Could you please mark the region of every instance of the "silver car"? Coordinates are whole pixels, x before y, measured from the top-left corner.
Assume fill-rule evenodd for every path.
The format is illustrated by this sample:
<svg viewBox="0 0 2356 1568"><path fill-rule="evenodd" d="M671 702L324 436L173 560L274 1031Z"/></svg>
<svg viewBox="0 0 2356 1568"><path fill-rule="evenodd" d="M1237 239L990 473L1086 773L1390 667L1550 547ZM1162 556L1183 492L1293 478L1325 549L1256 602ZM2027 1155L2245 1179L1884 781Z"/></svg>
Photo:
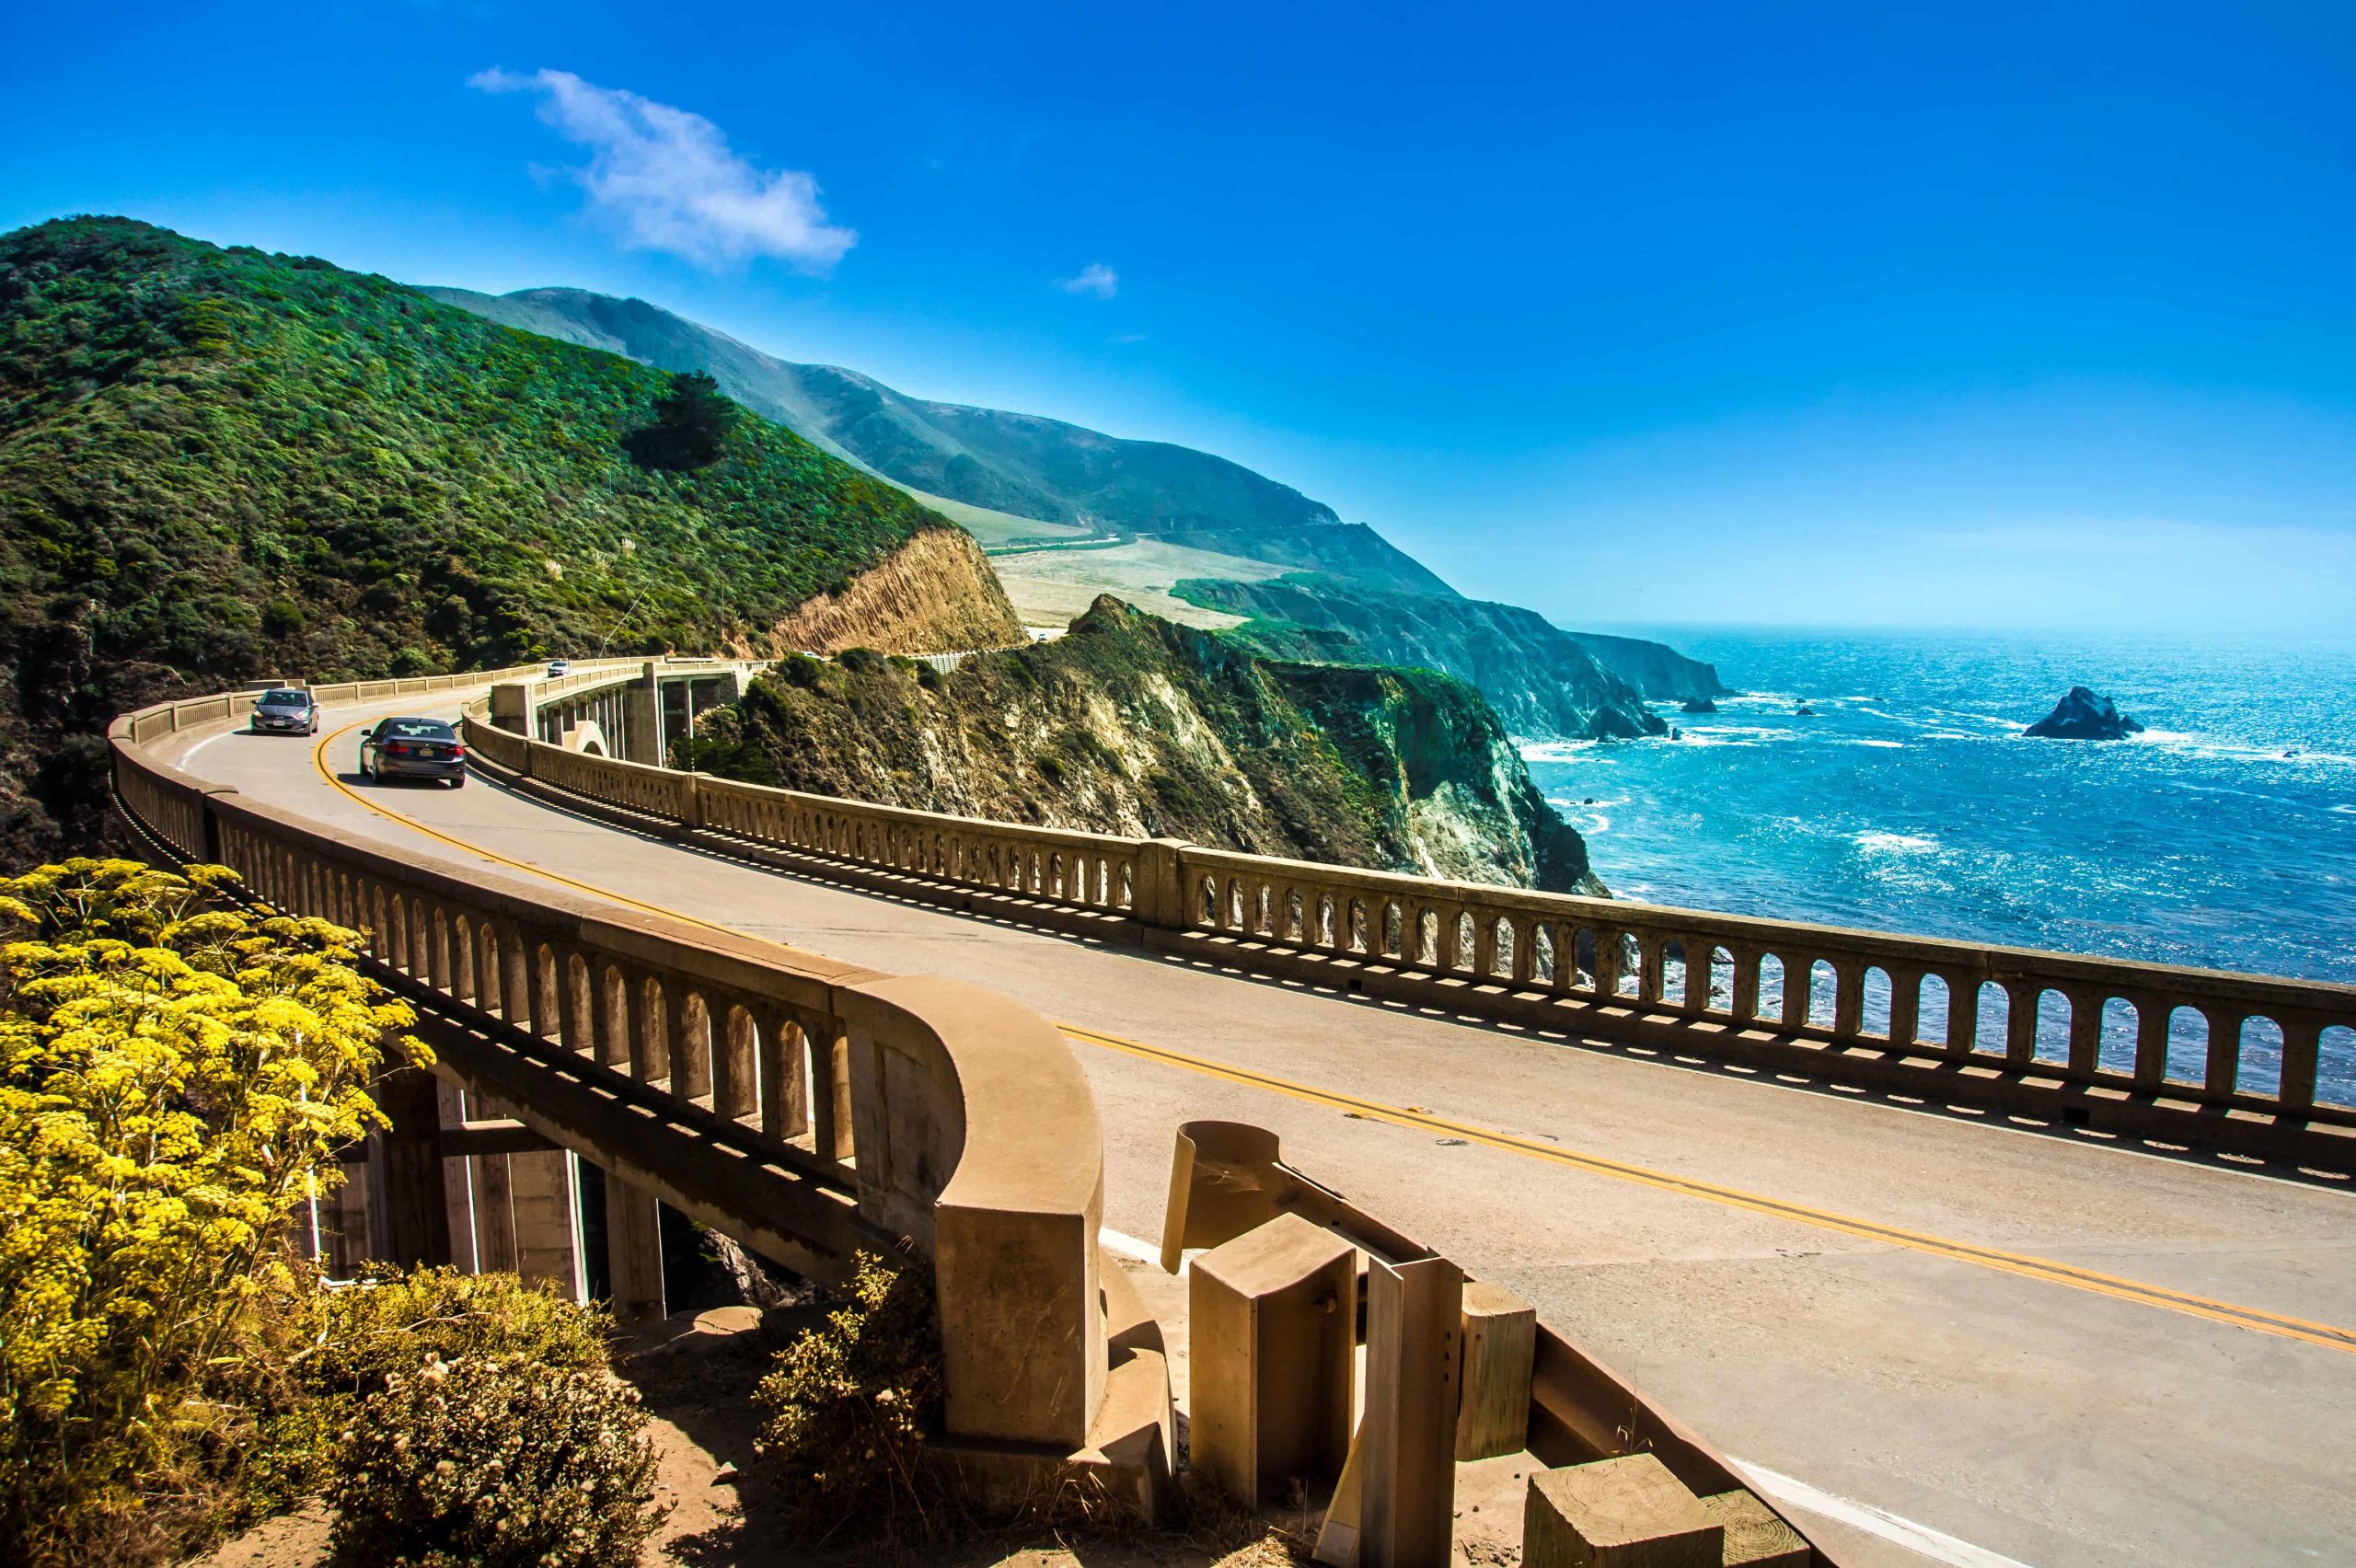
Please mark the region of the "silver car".
<svg viewBox="0 0 2356 1568"><path fill-rule="evenodd" d="M358 767L363 778L379 782L410 778L443 780L460 788L466 781L466 750L453 726L444 721L409 717L386 718L363 734Z"/></svg>
<svg viewBox="0 0 2356 1568"><path fill-rule="evenodd" d="M251 730L257 733L317 734L319 723L319 709L309 693L301 688L271 688L259 697L251 716Z"/></svg>

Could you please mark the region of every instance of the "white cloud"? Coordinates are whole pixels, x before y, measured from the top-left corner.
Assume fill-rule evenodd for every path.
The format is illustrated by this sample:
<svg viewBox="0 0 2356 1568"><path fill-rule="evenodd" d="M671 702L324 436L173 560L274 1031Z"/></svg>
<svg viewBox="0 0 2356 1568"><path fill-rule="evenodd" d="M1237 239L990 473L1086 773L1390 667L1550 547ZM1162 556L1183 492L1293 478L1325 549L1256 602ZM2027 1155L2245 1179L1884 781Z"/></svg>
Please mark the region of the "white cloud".
<svg viewBox="0 0 2356 1568"><path fill-rule="evenodd" d="M1114 269L1101 262L1091 262L1074 277L1057 280L1056 286L1068 293L1075 294L1091 294L1103 299L1111 299L1116 294L1119 283L1118 274Z"/></svg>
<svg viewBox="0 0 2356 1568"><path fill-rule="evenodd" d="M856 233L828 223L814 179L805 171L760 169L733 151L721 129L702 116L623 90L599 87L568 72L543 69L526 75L492 68L471 77L470 86L490 92L533 92L541 96L538 117L567 138L592 149L588 165L568 172L588 194L593 207L618 225L626 245L665 251L708 267L763 256L783 259L809 271L825 271L856 243Z"/></svg>

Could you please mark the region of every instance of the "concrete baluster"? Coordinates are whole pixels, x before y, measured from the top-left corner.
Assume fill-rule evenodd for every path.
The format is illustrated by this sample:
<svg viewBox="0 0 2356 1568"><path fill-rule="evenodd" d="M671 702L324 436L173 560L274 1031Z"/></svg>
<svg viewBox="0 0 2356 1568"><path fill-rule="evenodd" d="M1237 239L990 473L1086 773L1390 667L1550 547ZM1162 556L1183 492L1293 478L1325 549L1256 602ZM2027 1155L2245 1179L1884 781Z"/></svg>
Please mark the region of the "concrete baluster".
<svg viewBox="0 0 2356 1568"><path fill-rule="evenodd" d="M1891 993L1888 1037L1893 1046L1901 1050L1911 1049L1917 1043L1923 971L1906 965L1893 965L1885 970L1890 978Z"/></svg>
<svg viewBox="0 0 2356 1568"><path fill-rule="evenodd" d="M532 955L530 939L525 931L508 926L497 932L498 964L501 980L501 1016L511 1027L527 1033L537 1032L534 1013L535 996L531 972Z"/></svg>
<svg viewBox="0 0 2356 1568"><path fill-rule="evenodd" d="M2003 983L2007 998L2006 1059L2009 1066L2019 1067L2035 1062L2040 1019L2042 990L2033 983L2008 980Z"/></svg>
<svg viewBox="0 0 2356 1568"><path fill-rule="evenodd" d="M1657 931L1645 931L1638 935L1639 951L1638 1000L1656 1005L1662 999L1667 938Z"/></svg>
<svg viewBox="0 0 2356 1568"><path fill-rule="evenodd" d="M1592 971L1597 997L1607 1000L1617 996L1622 980L1627 934L1615 928L1596 928L1594 931L1595 952ZM1575 944L1573 951L1573 964L1576 956Z"/></svg>
<svg viewBox="0 0 2356 1568"><path fill-rule="evenodd" d="M808 1092L804 1078L805 1045L800 1025L781 1010L764 1005L756 1005L755 1014L759 1032L761 1124L764 1135L781 1143L809 1131Z"/></svg>
<svg viewBox="0 0 2356 1568"><path fill-rule="evenodd" d="M2227 1100L2238 1092L2241 1057L2241 1032L2246 1013L2245 1008L2228 1003L2203 1004L2200 1010L2209 1026L2204 1078L2204 1094L2212 1101Z"/></svg>
<svg viewBox="0 0 2356 1568"><path fill-rule="evenodd" d="M2099 1070L2105 1002L2103 994L2079 986L2066 986L2062 989L2070 1006L2070 1025L2067 1065L2069 1076L2076 1080L2091 1080Z"/></svg>
<svg viewBox="0 0 2356 1568"><path fill-rule="evenodd" d="M1760 974L1763 954L1761 950L1746 946L1731 948L1733 971L1729 1009L1732 1019L1747 1026L1759 1019Z"/></svg>
<svg viewBox="0 0 2356 1568"><path fill-rule="evenodd" d="M630 1045L630 1075L640 1082L667 1090L671 1069L670 1054L668 987L654 975L633 974Z"/></svg>
<svg viewBox="0 0 2356 1568"><path fill-rule="evenodd" d="M1696 1016L1706 1013L1710 1007L1715 941L1688 933L1681 940L1684 967L1683 1008Z"/></svg>
<svg viewBox="0 0 2356 1568"><path fill-rule="evenodd" d="M1857 1039L1862 1032L1864 985L1866 963L1855 955L1843 955L1833 958L1835 973L1835 997L1832 1030L1836 1038L1846 1041Z"/></svg>
<svg viewBox="0 0 2356 1568"><path fill-rule="evenodd" d="M1946 970L1943 974L1948 988L1947 1051L1950 1055L1968 1055L1976 1049L1978 1041L1980 984L1976 976Z"/></svg>
<svg viewBox="0 0 2356 1568"><path fill-rule="evenodd" d="M671 1093L682 1100L709 1106L712 1091L712 1020L702 997L682 983L673 982L664 986L667 1006L665 1020L671 1053Z"/></svg>
<svg viewBox="0 0 2356 1568"><path fill-rule="evenodd" d="M2138 1088L2154 1089L2165 1081L2173 1010L2164 1000L2148 992L2139 992L2129 997L2137 1016L2134 1081Z"/></svg>
<svg viewBox="0 0 2356 1568"><path fill-rule="evenodd" d="M593 970L592 986L595 1035L595 1058L599 1065L619 1071L633 1072L632 986L628 975L617 966L600 961Z"/></svg>
<svg viewBox="0 0 2356 1568"><path fill-rule="evenodd" d="M559 1042L568 1054L594 1057L596 1048L598 1000L594 970L579 950L569 947L559 949L554 963L560 992Z"/></svg>
<svg viewBox="0 0 2356 1568"><path fill-rule="evenodd" d="M716 1004L712 1017L712 1107L716 1114L732 1121L743 1121L757 1111L761 1080L756 1065L756 1025L748 1003L741 1000Z"/></svg>
<svg viewBox="0 0 2356 1568"><path fill-rule="evenodd" d="M807 1031L806 1036L811 1073L812 1117L815 1150L821 1157L839 1161L853 1158L853 1123L848 1041L833 1027Z"/></svg>
<svg viewBox="0 0 2356 1568"><path fill-rule="evenodd" d="M2321 1031L2327 1021L2321 1016L2283 1009L2279 1018L2283 1038L2281 1066L2277 1098L2286 1109L2304 1110L2315 1104Z"/></svg>

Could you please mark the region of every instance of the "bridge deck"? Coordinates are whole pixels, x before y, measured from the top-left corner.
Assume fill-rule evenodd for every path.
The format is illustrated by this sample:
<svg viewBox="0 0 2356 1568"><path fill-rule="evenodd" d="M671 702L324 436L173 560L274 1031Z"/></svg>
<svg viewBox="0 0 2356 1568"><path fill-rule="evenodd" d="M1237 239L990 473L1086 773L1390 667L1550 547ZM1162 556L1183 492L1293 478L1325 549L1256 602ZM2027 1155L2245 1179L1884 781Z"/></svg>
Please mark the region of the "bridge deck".
<svg viewBox="0 0 2356 1568"><path fill-rule="evenodd" d="M1186 1117L1236 1117L1279 1130L1290 1159L1487 1276L1507 1282L1742 1461L2028 1563L2304 1562L2341 1558L2356 1525L2345 1469L2356 1428L2356 1193L1922 1111L1467 1026L827 887L637 836L484 785L459 793L360 785L349 726L384 706L331 711L320 744L235 733L198 744L189 771L425 855L465 863L472 854L854 963L985 983L1075 1029L1106 1124L1107 1225L1157 1238L1173 1127ZM1922 1561L1857 1537L1856 1561Z"/></svg>

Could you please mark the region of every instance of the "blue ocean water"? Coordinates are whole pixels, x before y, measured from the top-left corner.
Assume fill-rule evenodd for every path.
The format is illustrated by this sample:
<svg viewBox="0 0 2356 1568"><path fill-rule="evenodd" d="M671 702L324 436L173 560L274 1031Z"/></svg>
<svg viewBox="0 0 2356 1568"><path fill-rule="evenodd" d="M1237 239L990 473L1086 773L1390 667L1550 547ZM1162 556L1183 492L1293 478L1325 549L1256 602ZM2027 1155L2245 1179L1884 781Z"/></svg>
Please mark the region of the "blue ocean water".
<svg viewBox="0 0 2356 1568"><path fill-rule="evenodd" d="M1675 743L1527 743L1523 748L1539 788L1588 838L1594 869L1619 895L1657 903L2193 965L2356 983L2356 650L2053 638L1652 628L1641 631L1715 663L1725 683L1752 695L1720 701L1717 714L1688 716L1655 704L1685 737ZM2109 744L2030 740L2020 733L2073 684L2091 686L2150 727L2140 738ZM2327 1099L2356 1103L2356 1052L2337 1030L2326 1041Z"/></svg>

